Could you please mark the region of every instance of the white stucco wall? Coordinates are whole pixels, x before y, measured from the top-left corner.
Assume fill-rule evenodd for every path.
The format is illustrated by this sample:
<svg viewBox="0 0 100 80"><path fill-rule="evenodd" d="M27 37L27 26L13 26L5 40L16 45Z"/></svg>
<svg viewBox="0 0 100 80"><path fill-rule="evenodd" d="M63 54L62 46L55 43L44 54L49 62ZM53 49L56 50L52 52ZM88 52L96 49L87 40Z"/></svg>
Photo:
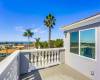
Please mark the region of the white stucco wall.
<svg viewBox="0 0 100 80"><path fill-rule="evenodd" d="M64 38L65 43L64 41L64 47L66 50L65 56L66 54L65 59L67 61L65 61L67 65L68 65L79 72L88 77L93 78L95 78L91 76L91 71L94 71L95 69L96 61L92 59L81 56L73 53L70 53L70 33L68 32L65 39Z"/></svg>
<svg viewBox="0 0 100 80"><path fill-rule="evenodd" d="M81 56L80 56L76 54L70 53L66 53L68 57L66 57L67 63L65 64L67 64L71 67L75 69L81 73L88 77L93 78L91 75L91 71L94 71L95 69L95 64L96 64L95 60L92 60L92 59Z"/></svg>
<svg viewBox="0 0 100 80"><path fill-rule="evenodd" d="M0 63L0 80L19 80L19 74L20 76L19 67L19 51L18 51L14 52L14 53L10 55L2 61Z"/></svg>

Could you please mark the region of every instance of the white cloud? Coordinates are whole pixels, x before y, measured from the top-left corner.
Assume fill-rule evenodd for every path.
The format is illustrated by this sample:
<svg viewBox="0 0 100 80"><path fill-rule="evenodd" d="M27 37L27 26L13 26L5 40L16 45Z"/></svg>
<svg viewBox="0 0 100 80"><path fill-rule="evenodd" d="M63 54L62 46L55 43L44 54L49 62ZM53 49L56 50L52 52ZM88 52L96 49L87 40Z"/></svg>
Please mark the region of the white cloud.
<svg viewBox="0 0 100 80"><path fill-rule="evenodd" d="M46 32L47 31L40 28L36 28L32 30L34 33L41 33L41 34Z"/></svg>
<svg viewBox="0 0 100 80"><path fill-rule="evenodd" d="M46 32L47 31L43 29L39 27L40 28L32 28L31 26L30 30L31 28L33 33L34 31L34 34L42 34ZM28 29L28 27L22 26L16 26L15 29L16 31L23 32L26 30L24 29Z"/></svg>
<svg viewBox="0 0 100 80"><path fill-rule="evenodd" d="M41 34L46 32L46 30L40 32Z"/></svg>
<svg viewBox="0 0 100 80"><path fill-rule="evenodd" d="M36 28L32 30L34 33L38 33L40 30L40 28Z"/></svg>
<svg viewBox="0 0 100 80"><path fill-rule="evenodd" d="M23 26L16 26L15 29L17 31L24 32L25 30Z"/></svg>

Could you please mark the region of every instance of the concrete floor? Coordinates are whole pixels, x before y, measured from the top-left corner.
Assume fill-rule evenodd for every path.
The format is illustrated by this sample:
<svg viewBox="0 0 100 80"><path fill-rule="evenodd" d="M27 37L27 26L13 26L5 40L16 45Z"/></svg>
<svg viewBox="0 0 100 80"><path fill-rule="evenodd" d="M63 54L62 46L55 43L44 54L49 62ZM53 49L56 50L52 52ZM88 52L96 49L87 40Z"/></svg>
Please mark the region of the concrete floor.
<svg viewBox="0 0 100 80"><path fill-rule="evenodd" d="M23 78L20 80L90 80L90 79L76 71L66 65L62 64L63 65L58 65L51 67L43 69L33 71L27 74L20 76Z"/></svg>

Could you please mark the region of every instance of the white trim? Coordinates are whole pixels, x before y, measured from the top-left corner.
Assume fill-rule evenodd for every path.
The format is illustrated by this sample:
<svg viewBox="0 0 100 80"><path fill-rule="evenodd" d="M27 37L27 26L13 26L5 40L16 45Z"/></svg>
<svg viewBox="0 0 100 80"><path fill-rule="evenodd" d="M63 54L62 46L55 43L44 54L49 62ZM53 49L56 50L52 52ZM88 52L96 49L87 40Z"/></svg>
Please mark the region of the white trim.
<svg viewBox="0 0 100 80"><path fill-rule="evenodd" d="M80 56L80 30L79 33L79 53L78 53Z"/></svg>
<svg viewBox="0 0 100 80"><path fill-rule="evenodd" d="M78 50L79 53L77 55L85 57L87 57L82 55L80 53L80 33L82 31L90 30L94 29L95 31L95 59L91 58L92 59L96 61L97 59L97 28L90 28L86 29L78 30L79 34L79 42L78 40L79 44L79 50L78 48L79 52ZM88 56L87 58L89 58ZM75 30L75 32L76 32L76 31ZM71 53L71 52L70 51L70 53Z"/></svg>
<svg viewBox="0 0 100 80"><path fill-rule="evenodd" d="M84 56L80 55L79 55L71 52L67 54L71 54L70 53L83 58L86 59L93 61L97 62L96 61L95 59Z"/></svg>
<svg viewBox="0 0 100 80"><path fill-rule="evenodd" d="M94 29L95 31L95 59L91 58L94 60L96 60L96 48L97 50L96 46L97 42L96 41L96 28L89 28L87 29L79 30L79 32L83 31L90 30ZM84 55L79 55L82 56ZM80 43L79 42L79 44L80 44ZM80 53L79 52L79 54L80 54ZM85 57L86 57L86 56L85 55Z"/></svg>
<svg viewBox="0 0 100 80"><path fill-rule="evenodd" d="M65 26L60 29L64 30L69 30L81 27L92 23L96 23L100 21L100 14L93 16L89 18L85 19L75 23Z"/></svg>
<svg viewBox="0 0 100 80"><path fill-rule="evenodd" d="M97 62L97 28L95 28L95 59Z"/></svg>
<svg viewBox="0 0 100 80"><path fill-rule="evenodd" d="M80 30L78 31L84 31L94 29L96 28L89 28Z"/></svg>

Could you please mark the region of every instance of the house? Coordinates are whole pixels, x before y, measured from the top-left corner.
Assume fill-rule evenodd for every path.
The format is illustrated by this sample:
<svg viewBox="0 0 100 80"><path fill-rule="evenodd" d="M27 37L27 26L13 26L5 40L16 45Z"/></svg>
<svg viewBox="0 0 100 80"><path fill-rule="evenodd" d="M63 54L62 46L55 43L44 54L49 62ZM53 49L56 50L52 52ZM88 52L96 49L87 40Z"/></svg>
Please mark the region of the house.
<svg viewBox="0 0 100 80"><path fill-rule="evenodd" d="M93 80L99 80L100 78L100 69L99 71L100 65L100 15L99 13L97 14L87 18L71 24L63 27L62 28L64 31L65 36L64 43L64 48L66 49L66 53L65 57L66 64L77 70L85 75L93 78Z"/></svg>

